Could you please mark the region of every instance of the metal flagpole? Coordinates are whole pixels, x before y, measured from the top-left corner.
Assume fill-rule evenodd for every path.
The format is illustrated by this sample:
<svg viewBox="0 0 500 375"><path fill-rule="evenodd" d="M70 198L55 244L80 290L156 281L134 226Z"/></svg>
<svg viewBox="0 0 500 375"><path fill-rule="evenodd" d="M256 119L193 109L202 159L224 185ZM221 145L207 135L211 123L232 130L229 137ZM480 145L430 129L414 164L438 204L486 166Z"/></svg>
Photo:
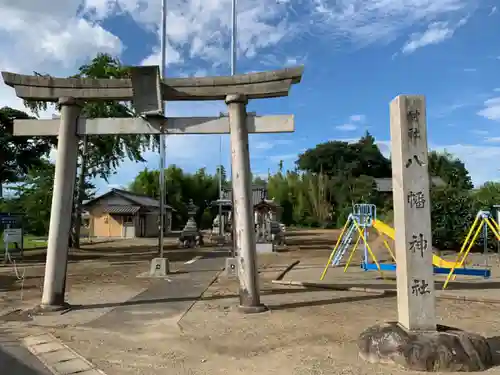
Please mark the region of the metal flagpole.
<svg viewBox="0 0 500 375"><path fill-rule="evenodd" d="M222 225L222 202L221 202L223 194L222 193L222 162L222 136L220 136L219 153L219 172L218 170L219 176L219 207L219 236L222 236L224 233L224 229ZM219 240L220 242L220 237Z"/></svg>
<svg viewBox="0 0 500 375"><path fill-rule="evenodd" d="M159 254L160 258L164 258L164 236L165 214L165 169L166 149L165 140L166 142L165 134L161 133L160 136L160 171L159 176L160 206L160 220L159 227L160 231L159 236ZM166 55L167 31L166 27L167 13L167 0L162 0L162 20L160 40L161 42L161 78L163 79L166 75ZM164 103L164 111L166 115L166 106Z"/></svg>
<svg viewBox="0 0 500 375"><path fill-rule="evenodd" d="M235 75L236 71L237 48L237 19L236 4L236 0L232 0L232 27L231 48L231 75Z"/></svg>
<svg viewBox="0 0 500 375"><path fill-rule="evenodd" d="M233 77L236 73L237 47L237 0L232 0L232 6L231 21L232 25L231 32L231 58L230 62L231 68L231 74ZM231 253L233 258L237 255L235 249L237 248L236 243L237 239L235 234L236 222L235 224L236 219L234 213L234 191L232 194L233 199L232 206L232 221L231 225L232 233L233 245ZM233 178L233 173L232 162L231 165L231 181Z"/></svg>

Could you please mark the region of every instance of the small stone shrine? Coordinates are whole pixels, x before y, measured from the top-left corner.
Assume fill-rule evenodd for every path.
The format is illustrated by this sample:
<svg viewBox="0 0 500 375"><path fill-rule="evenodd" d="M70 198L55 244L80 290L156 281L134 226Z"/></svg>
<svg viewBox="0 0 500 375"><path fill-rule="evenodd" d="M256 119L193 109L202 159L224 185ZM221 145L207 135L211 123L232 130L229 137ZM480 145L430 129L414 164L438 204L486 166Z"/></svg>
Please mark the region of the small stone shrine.
<svg viewBox="0 0 500 375"><path fill-rule="evenodd" d="M185 226L180 235L179 240L181 246L187 248L191 248L201 246L203 245L203 238L202 233L198 230L196 222L194 218L198 210L198 206L194 205L193 200L190 200L187 206L189 218Z"/></svg>

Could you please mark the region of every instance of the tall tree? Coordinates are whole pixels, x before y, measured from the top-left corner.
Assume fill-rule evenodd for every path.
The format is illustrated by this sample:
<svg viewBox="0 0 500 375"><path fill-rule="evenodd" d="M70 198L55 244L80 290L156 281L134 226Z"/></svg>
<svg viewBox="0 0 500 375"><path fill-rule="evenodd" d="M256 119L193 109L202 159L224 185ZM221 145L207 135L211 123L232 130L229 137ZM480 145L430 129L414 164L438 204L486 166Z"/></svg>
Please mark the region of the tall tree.
<svg viewBox="0 0 500 375"><path fill-rule="evenodd" d="M476 211L483 210L495 211L495 206L500 204L500 182L488 181L478 188L477 190L473 191L473 195L475 203L475 207Z"/></svg>
<svg viewBox="0 0 500 375"><path fill-rule="evenodd" d="M108 177L116 171L120 164L127 158L137 162L143 162L142 153L145 149L150 148L156 149L157 142L154 137L145 135L122 135L118 136L111 135L107 136L86 136L81 138L79 147L80 163L80 182L77 186L78 193L75 203L75 214L73 226L73 246L78 248L81 224L81 208L84 184L91 178L99 177L107 181ZM129 76L129 70L118 59L106 54L99 54L87 64L81 66L74 77L101 78L125 78ZM134 113L128 105L114 101L102 101L100 102L85 103L82 112L82 116L89 118L133 117ZM47 107L47 103L28 103L32 109L36 110Z"/></svg>
<svg viewBox="0 0 500 375"><path fill-rule="evenodd" d="M473 184L470 175L463 162L448 152L443 152L431 151L429 154L429 172L431 176L437 176L442 178L446 184L456 188L469 190L473 188Z"/></svg>
<svg viewBox="0 0 500 375"><path fill-rule="evenodd" d="M166 202L176 210L177 216L173 218L173 224L177 226L183 226L188 218L187 208L186 206L190 199L200 208L197 219L200 220L205 208L212 202L218 199L219 195L218 179L217 175L209 175L203 167L193 174L183 172L183 170L175 165L171 165L165 171L166 197ZM155 198L159 198L159 171L145 169L138 174L134 180L129 186L129 190L135 193L144 194Z"/></svg>
<svg viewBox="0 0 500 375"><path fill-rule="evenodd" d="M358 177L362 175L367 175L376 178L391 177L391 165L389 160L383 156L375 142L375 140L368 132L357 142L351 143L340 141L330 141L325 143L319 144L299 155L296 165L301 170L316 173L324 173L330 176L335 176L345 178Z"/></svg>
<svg viewBox="0 0 500 375"><path fill-rule="evenodd" d="M0 198L3 198L3 184L14 183L22 180L30 168L40 165L44 156L48 156L51 146L50 140L46 138L34 137L13 137L13 125L15 119L28 119L33 118L24 112L7 107L4 107L0 109Z"/></svg>
<svg viewBox="0 0 500 375"><path fill-rule="evenodd" d="M55 166L46 159L41 159L38 164L30 168L28 172L24 177L22 183L12 188L14 194L5 202L5 206L9 211L18 212L22 212L24 216L24 228L27 233L44 236L48 233L50 218L51 205L53 193L53 189ZM90 198L93 194L93 185L86 183L84 186L84 199Z"/></svg>

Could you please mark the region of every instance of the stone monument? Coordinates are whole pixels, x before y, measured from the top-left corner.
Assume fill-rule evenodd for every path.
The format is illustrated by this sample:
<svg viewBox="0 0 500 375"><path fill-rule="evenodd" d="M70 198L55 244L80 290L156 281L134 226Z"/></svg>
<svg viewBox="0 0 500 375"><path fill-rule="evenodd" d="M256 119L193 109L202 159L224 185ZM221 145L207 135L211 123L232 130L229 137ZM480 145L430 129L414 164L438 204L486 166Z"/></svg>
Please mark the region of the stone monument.
<svg viewBox="0 0 500 375"><path fill-rule="evenodd" d="M428 160L428 152L425 97L421 96L399 96L390 103L391 156L392 167L395 237L397 268L397 292L398 322L390 322L370 327L360 335L358 343L361 357L370 362L393 363L414 371L480 371L492 365L492 354L486 339L481 336L453 328L436 325L434 278L433 272Z"/></svg>
<svg viewBox="0 0 500 375"><path fill-rule="evenodd" d="M40 308L54 310L66 309L65 287L68 252L68 243L79 137L87 135L112 134L231 134L231 163L234 173L232 182L234 195L236 247L239 256L237 262L239 281L240 308L244 312L258 312L267 310L260 302L260 294L257 281L256 247L251 204L251 182L248 133L277 133L294 131L294 115L268 116L247 115L246 107L248 100L288 96L291 85L301 82L303 67L287 68L282 70L224 77L168 78L161 80L159 66L139 66L130 68L130 78L117 79L61 78L42 76L33 76L2 72L4 83L14 88L17 96L21 99L60 103L61 119L41 120L14 120L14 136L58 136L58 150L56 163L43 292ZM229 117L204 117L164 118L163 101L187 101L214 100L225 100L228 108ZM131 101L139 116L135 118L102 118L88 119L80 116L82 105L85 101L111 101Z"/></svg>

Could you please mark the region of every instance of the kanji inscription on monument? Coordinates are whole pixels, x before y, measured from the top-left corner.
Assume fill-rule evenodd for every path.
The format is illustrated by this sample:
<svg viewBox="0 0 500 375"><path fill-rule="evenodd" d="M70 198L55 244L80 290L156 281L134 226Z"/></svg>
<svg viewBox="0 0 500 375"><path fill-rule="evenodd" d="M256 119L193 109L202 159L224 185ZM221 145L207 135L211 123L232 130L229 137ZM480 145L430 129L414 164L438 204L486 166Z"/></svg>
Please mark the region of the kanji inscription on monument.
<svg viewBox="0 0 500 375"><path fill-rule="evenodd" d="M428 154L425 99L423 96L399 96L390 103L394 211L397 270L398 302L399 323L408 330L417 331L435 330L435 304L432 253L431 221L430 214L429 191Z"/></svg>

